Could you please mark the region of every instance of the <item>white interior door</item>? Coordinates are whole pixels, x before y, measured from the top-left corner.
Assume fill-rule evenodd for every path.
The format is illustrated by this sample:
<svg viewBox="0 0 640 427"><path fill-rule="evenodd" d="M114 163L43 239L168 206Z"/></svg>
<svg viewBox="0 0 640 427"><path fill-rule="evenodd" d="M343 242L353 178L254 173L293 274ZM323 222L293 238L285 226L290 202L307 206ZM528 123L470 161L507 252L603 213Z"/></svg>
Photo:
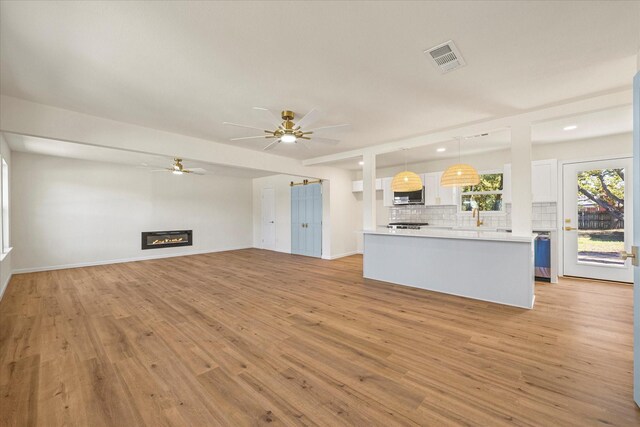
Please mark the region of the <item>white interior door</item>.
<svg viewBox="0 0 640 427"><path fill-rule="evenodd" d="M275 206L275 193L274 189L267 188L262 189L261 200L262 235L261 237L263 249L275 250L276 242Z"/></svg>
<svg viewBox="0 0 640 427"><path fill-rule="evenodd" d="M633 282L633 270L630 262L623 259L619 252L631 250L633 222L633 198L632 189L633 171L631 158L564 164L563 169L563 201L564 218L563 222L564 250L563 262L565 275L613 281Z"/></svg>

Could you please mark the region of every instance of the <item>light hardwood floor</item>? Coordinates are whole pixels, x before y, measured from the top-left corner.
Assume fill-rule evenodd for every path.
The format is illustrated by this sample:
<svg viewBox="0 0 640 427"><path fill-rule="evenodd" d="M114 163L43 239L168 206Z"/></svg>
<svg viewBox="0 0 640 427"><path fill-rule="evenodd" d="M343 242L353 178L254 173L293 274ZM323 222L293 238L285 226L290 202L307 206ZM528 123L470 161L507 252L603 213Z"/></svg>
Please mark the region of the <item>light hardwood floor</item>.
<svg viewBox="0 0 640 427"><path fill-rule="evenodd" d="M325 425L389 426L398 425L533 425L537 426L640 425L640 412L632 401L632 287L567 279L556 285L538 284L535 310L529 311L361 279L361 256L329 261L257 250L240 251L18 275L14 276L0 305L0 418L3 426L160 426Z"/></svg>

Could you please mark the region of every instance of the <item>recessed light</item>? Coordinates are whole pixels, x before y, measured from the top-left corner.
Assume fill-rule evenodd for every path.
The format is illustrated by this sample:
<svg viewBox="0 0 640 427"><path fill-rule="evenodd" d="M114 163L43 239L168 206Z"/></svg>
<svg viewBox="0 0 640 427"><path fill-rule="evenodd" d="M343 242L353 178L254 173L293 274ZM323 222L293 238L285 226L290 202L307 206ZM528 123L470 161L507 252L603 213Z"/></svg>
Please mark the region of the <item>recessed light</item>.
<svg viewBox="0 0 640 427"><path fill-rule="evenodd" d="M570 126L566 126L562 129L565 131L568 131L577 129L577 125L568 125Z"/></svg>
<svg viewBox="0 0 640 427"><path fill-rule="evenodd" d="M361 166L364 165L364 161L360 161L357 163Z"/></svg>
<svg viewBox="0 0 640 427"><path fill-rule="evenodd" d="M445 152L446 150L446 148L442 147L439 148L438 147L436 151L439 152Z"/></svg>

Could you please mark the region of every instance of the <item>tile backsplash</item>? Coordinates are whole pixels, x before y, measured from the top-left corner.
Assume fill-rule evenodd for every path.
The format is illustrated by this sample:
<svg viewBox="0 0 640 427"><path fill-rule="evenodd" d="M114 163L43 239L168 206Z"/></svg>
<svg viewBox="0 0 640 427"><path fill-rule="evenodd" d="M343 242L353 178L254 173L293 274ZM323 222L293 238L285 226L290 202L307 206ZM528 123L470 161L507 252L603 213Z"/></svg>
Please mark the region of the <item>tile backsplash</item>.
<svg viewBox="0 0 640 427"><path fill-rule="evenodd" d="M456 205L448 205L446 206L411 206L391 207L389 213L389 222L425 222L431 225L454 226L471 226L475 225L475 219L470 214L464 213L458 213ZM557 216L557 207L555 202L549 203L533 203L532 210L532 225L534 230L539 229L551 229L556 228ZM482 212L481 217L485 226L500 228L511 228L511 204L506 204L505 212L501 214L497 214L493 213L489 214Z"/></svg>

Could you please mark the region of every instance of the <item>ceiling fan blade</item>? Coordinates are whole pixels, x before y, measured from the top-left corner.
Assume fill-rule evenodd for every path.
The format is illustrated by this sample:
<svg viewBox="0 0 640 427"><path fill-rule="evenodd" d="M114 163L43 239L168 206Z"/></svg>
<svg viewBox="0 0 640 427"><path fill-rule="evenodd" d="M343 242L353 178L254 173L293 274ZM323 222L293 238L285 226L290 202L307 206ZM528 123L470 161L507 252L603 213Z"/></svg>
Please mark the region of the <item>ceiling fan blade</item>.
<svg viewBox="0 0 640 427"><path fill-rule="evenodd" d="M334 145L339 143L340 141L338 140L326 138L316 137L312 137L311 140L313 142L328 144Z"/></svg>
<svg viewBox="0 0 640 427"><path fill-rule="evenodd" d="M224 125L228 125L232 126L245 128L250 129L258 130L266 132L270 132L272 131L265 130L257 127L246 125L239 124L228 122L223 122Z"/></svg>
<svg viewBox="0 0 640 427"><path fill-rule="evenodd" d="M315 132L328 130L333 129L344 128L352 126L349 124L338 124L340 125L335 125L325 126L313 129L311 129L305 132Z"/></svg>
<svg viewBox="0 0 640 427"><path fill-rule="evenodd" d="M300 148L301 147L307 150L310 150L310 148L308 144L305 140L299 139L298 138L295 145Z"/></svg>
<svg viewBox="0 0 640 427"><path fill-rule="evenodd" d="M192 173L198 175L202 175L206 174L206 170L202 168L190 168L192 169L185 170L183 171L188 171L188 173Z"/></svg>
<svg viewBox="0 0 640 427"><path fill-rule="evenodd" d="M301 128L305 128L303 127L308 126L322 117L323 115L319 110L313 109L312 109L296 123L296 127Z"/></svg>
<svg viewBox="0 0 640 427"><path fill-rule="evenodd" d="M261 135L259 136L251 136L245 137L231 138L230 141L234 141L251 139L266 138L270 137L268 136L270 135Z"/></svg>
<svg viewBox="0 0 640 427"><path fill-rule="evenodd" d="M253 110L259 112L263 120L264 120L271 125L275 126L277 129L281 124L282 120L276 115L268 109L263 107L253 107Z"/></svg>
<svg viewBox="0 0 640 427"><path fill-rule="evenodd" d="M264 151L266 151L273 148L276 144L280 142L280 139L276 139L276 140L272 142L263 148Z"/></svg>

